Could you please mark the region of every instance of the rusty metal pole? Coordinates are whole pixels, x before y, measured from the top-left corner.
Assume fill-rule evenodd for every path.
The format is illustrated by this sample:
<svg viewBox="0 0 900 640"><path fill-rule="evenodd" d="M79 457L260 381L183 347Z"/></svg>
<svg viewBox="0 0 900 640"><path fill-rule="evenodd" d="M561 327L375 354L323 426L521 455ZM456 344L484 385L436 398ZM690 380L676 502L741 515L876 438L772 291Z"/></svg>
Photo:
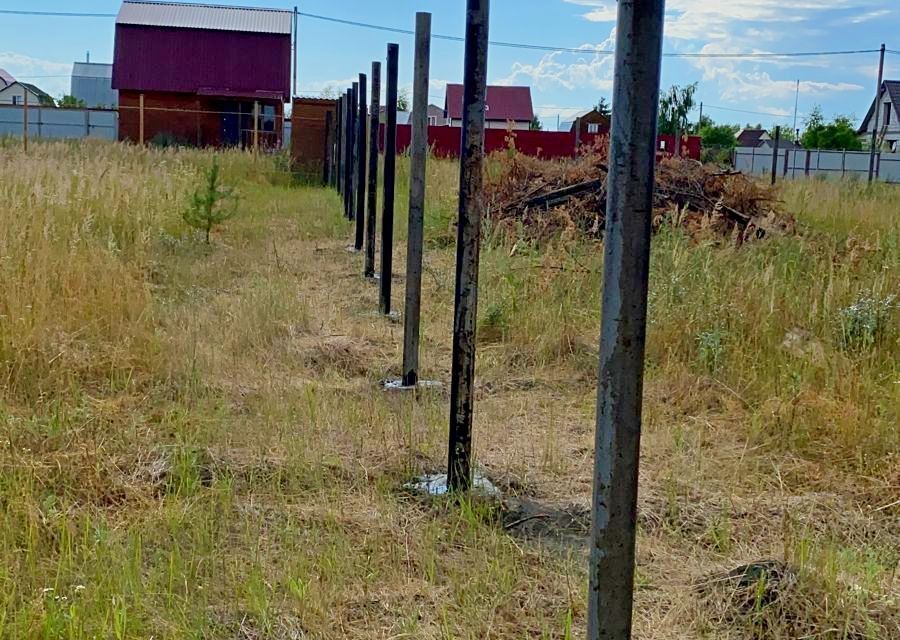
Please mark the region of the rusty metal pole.
<svg viewBox="0 0 900 640"><path fill-rule="evenodd" d="M375 278L375 265L377 206L378 166L379 157L378 148L381 84L381 63L375 60L372 64L371 77L371 101L369 119L369 156L368 179L368 197L365 236L365 253L364 276L368 278Z"/></svg>
<svg viewBox="0 0 900 640"><path fill-rule="evenodd" d="M426 164L428 149L428 121L427 117L431 42L431 13L419 12L416 16L416 23L412 127L409 207L406 274L406 290L404 320L404 341L402 383L406 388L418 385L422 266L423 262L424 220L426 180Z"/></svg>
<svg viewBox="0 0 900 640"><path fill-rule="evenodd" d="M467 0L466 19L463 110L456 264L456 279L453 334L448 462L448 486L451 491L468 491L472 481L472 431L476 350L476 329L481 228L484 211L483 177L484 173L484 141L490 1L486 0Z"/></svg>
<svg viewBox="0 0 900 640"><path fill-rule="evenodd" d="M777 177L778 156L780 147L780 137L781 127L776 125L775 131L775 135L773 143L773 150L771 170L771 184L773 185L776 183Z"/></svg>
<svg viewBox="0 0 900 640"><path fill-rule="evenodd" d="M631 637L634 578L636 517L652 208L653 204L655 151L665 0L620 0L618 5L613 104L603 278L601 331L588 599L588 640L627 640Z"/></svg>
<svg viewBox="0 0 900 640"><path fill-rule="evenodd" d="M356 142L357 148L356 159L357 163L356 170L356 199L355 220L356 224L354 248L358 251L362 251L364 243L365 216L366 200L367 148L368 142L366 133L368 121L367 114L367 76L359 73L357 115L357 131Z"/></svg>
<svg viewBox="0 0 900 640"><path fill-rule="evenodd" d="M387 60L386 75L387 87L386 92L383 183L380 279L380 307L383 314L387 315L391 313L393 242L395 191L397 119L398 97L399 44L390 43L387 48Z"/></svg>
<svg viewBox="0 0 900 640"><path fill-rule="evenodd" d="M871 142L869 167L868 174L868 182L872 183L875 176L875 159L878 143L878 129L881 106L879 102L881 95L883 80L884 64L886 47L883 43L880 48L880 57L878 75L878 83L874 105L872 138Z"/></svg>

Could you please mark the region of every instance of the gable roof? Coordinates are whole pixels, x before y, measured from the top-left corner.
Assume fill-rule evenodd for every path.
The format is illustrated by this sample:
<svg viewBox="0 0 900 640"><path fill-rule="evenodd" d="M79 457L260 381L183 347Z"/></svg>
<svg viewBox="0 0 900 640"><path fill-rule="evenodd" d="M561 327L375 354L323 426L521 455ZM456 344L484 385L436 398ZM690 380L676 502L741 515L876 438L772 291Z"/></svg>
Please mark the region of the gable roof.
<svg viewBox="0 0 900 640"><path fill-rule="evenodd" d="M116 23L126 25L147 26L261 33L284 35L292 35L293 12L285 10L182 3L150 0L124 0L119 12Z"/></svg>
<svg viewBox="0 0 900 640"><path fill-rule="evenodd" d="M520 122L525 121L529 122L533 120L534 114L530 87L520 86L487 86L485 119L491 121L506 121L510 120ZM453 119L463 119L463 98L464 88L462 84L448 84L446 89L445 108L446 117Z"/></svg>
<svg viewBox="0 0 900 640"><path fill-rule="evenodd" d="M761 142L769 139L768 132L764 129L742 129L737 135L737 146L744 147L758 147Z"/></svg>
<svg viewBox="0 0 900 640"><path fill-rule="evenodd" d="M38 87L32 84L18 81L14 81L4 87L0 87L0 93L17 85L22 87L31 94L36 96L39 100L39 104L51 104L55 105L54 99L47 93Z"/></svg>
<svg viewBox="0 0 900 640"><path fill-rule="evenodd" d="M15 82L15 78L4 69L0 68L0 88L3 88Z"/></svg>
<svg viewBox="0 0 900 640"><path fill-rule="evenodd" d="M73 77L89 78L108 79L112 78L113 64L97 63L75 62L73 66Z"/></svg>
<svg viewBox="0 0 900 640"><path fill-rule="evenodd" d="M900 81L888 80L884 80L880 91L877 98L871 104L858 130L859 135L865 133L869 130L869 123L874 114L874 110L876 103L880 103L886 91L894 109L900 119ZM880 121L880 125L884 127L884 123Z"/></svg>

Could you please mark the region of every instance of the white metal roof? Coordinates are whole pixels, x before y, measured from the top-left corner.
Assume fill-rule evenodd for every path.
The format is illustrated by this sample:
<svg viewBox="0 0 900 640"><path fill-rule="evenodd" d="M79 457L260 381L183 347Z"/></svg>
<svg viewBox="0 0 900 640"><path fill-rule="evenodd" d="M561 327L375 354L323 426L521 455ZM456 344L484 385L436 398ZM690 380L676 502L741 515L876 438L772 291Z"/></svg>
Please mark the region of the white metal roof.
<svg viewBox="0 0 900 640"><path fill-rule="evenodd" d="M291 35L293 15L292 11L269 9L152 1L148 0L124 0L117 18L117 24L152 26L264 33Z"/></svg>
<svg viewBox="0 0 900 640"><path fill-rule="evenodd" d="M112 64L74 62L72 75L76 77L93 78L112 78Z"/></svg>

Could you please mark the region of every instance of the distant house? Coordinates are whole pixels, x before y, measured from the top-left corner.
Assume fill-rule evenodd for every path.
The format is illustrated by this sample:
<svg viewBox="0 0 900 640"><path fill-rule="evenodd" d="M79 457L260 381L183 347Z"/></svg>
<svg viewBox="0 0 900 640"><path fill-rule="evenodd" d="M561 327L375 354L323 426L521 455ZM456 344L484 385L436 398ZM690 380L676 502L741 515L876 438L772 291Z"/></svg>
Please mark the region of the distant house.
<svg viewBox="0 0 900 640"><path fill-rule="evenodd" d="M774 139L766 129L747 128L741 130L736 136L736 147L749 148L770 149L774 148ZM779 149L792 149L801 148L801 146L793 141L782 138L779 141Z"/></svg>
<svg viewBox="0 0 900 640"><path fill-rule="evenodd" d="M876 108L878 109L878 136L883 139L883 145L887 147L892 151L900 151L900 81L884 81L877 99L873 101L858 131L859 135L863 137L865 142L870 142L875 124L874 116Z"/></svg>
<svg viewBox="0 0 900 640"><path fill-rule="evenodd" d="M118 106L118 92L112 88L112 79L113 65L87 62L75 62L73 68L70 93L73 97L84 102L87 107L114 108Z"/></svg>
<svg viewBox="0 0 900 640"><path fill-rule="evenodd" d="M4 69L0 68L0 90L11 84L15 82L15 78Z"/></svg>
<svg viewBox="0 0 900 640"><path fill-rule="evenodd" d="M518 86L488 86L486 98L485 127L495 129L505 129L510 127L515 130L528 130L534 118L534 113L530 88ZM461 126L463 114L463 94L464 88L462 84L448 84L446 90L445 104L443 114L452 126Z"/></svg>
<svg viewBox="0 0 900 640"><path fill-rule="evenodd" d="M199 146L246 146L252 143L254 129L259 131L261 144L280 149L283 133L284 105L291 97L291 61L293 12L284 10L133 0L124 0L116 21L112 87L120 92L119 138L123 140L138 140L140 128L139 97L144 96L144 140L163 134ZM256 104L259 108L256 125L254 119Z"/></svg>
<svg viewBox="0 0 900 640"><path fill-rule="evenodd" d="M429 126L450 126L450 118L445 117L443 108L429 103L428 110L428 122Z"/></svg>
<svg viewBox="0 0 900 640"><path fill-rule="evenodd" d="M55 107L55 101L51 96L33 84L15 81L0 89L0 105L24 105L26 92L28 96L27 100L29 105L40 106L51 106Z"/></svg>
<svg viewBox="0 0 900 640"><path fill-rule="evenodd" d="M587 136L609 133L610 127L610 117L601 113L596 108L589 111L584 112L576 116L574 121L565 124L569 125L564 130L567 132L575 133L577 140L587 139Z"/></svg>

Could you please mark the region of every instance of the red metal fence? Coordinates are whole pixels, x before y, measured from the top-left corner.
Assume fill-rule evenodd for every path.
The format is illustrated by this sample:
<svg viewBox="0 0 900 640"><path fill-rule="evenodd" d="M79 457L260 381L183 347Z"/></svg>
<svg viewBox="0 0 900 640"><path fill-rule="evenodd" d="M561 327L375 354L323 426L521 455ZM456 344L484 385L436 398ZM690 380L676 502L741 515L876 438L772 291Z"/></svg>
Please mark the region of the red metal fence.
<svg viewBox="0 0 900 640"><path fill-rule="evenodd" d="M572 157L577 153L576 133L572 132L552 132L519 130L510 132L502 129L486 129L485 134L485 149L487 153L505 150L513 143L518 151L527 155L549 159ZM428 129L429 143L433 154L438 157L457 158L460 152L462 131L460 127L432 126ZM697 136L684 136L681 143L681 156L699 160L701 153L701 139ZM411 143L411 125L397 125L397 152L404 153ZM661 155L672 155L675 147L675 138L671 135L659 135L657 147ZM597 138L606 136L604 134L582 136L581 144L593 144ZM379 138L379 149L383 151L384 128L382 123Z"/></svg>

